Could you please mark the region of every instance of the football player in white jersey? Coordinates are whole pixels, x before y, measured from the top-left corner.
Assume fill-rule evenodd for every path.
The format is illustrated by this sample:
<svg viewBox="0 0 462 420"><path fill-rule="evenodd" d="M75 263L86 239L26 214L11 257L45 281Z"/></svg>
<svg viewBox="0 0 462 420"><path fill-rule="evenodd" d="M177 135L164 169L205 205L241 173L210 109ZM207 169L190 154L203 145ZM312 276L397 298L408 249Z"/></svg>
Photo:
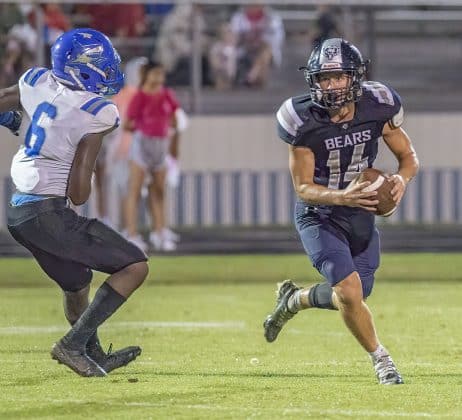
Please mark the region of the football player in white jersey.
<svg viewBox="0 0 462 420"><path fill-rule="evenodd" d="M124 76L120 69L120 57L106 36L93 29L80 28L66 32L53 44L51 56L52 69L33 67L21 77L18 84L0 91L0 123L17 132L24 141L12 161L11 175L16 188L8 209L8 228L13 237L30 251L42 268L64 291L64 313L72 328L51 349L52 358L69 367L81 376L105 376L109 371L125 365L135 359L142 352L138 346L131 346L108 355L102 350L97 335L97 328L116 311L143 282L148 274L147 257L140 249L98 220L81 217L69 207L69 201L76 205L84 204L90 195L92 171L104 137L119 125L118 109L107 97L117 93L123 84ZM97 291L93 300L89 304L89 292L92 270L108 273L109 277Z"/></svg>

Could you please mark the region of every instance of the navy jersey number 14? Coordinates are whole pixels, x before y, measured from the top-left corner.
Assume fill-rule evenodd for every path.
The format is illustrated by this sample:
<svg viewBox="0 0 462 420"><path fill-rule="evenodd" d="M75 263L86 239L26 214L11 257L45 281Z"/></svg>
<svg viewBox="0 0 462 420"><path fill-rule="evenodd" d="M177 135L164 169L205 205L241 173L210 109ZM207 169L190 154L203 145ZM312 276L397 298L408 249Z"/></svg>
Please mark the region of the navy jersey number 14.
<svg viewBox="0 0 462 420"><path fill-rule="evenodd" d="M43 102L38 105L33 115L31 123L27 131L25 138L25 151L26 155L30 157L37 156L40 154L40 151L44 143L46 136L45 128L40 125L41 119L42 121L45 116L53 120L57 114L57 108L53 105L47 102Z"/></svg>
<svg viewBox="0 0 462 420"><path fill-rule="evenodd" d="M363 157L365 147L365 143L361 144L356 144L353 149L351 157L348 167L343 174L341 170L341 150L336 150L330 151L326 164L330 171L328 188L339 189L341 185L351 182L358 174L368 167L368 157Z"/></svg>

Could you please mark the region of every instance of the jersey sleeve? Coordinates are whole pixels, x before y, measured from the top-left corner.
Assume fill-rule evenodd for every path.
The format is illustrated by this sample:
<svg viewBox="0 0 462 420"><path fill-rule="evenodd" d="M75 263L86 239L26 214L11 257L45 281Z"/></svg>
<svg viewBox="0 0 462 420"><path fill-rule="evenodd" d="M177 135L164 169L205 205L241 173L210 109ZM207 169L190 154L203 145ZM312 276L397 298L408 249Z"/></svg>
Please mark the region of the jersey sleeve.
<svg viewBox="0 0 462 420"><path fill-rule="evenodd" d="M299 128L303 125L303 121L299 115L295 110L293 102L293 98L289 98L283 103L279 109L276 114L278 136L285 142L289 144L296 145L297 141Z"/></svg>
<svg viewBox="0 0 462 420"><path fill-rule="evenodd" d="M388 119L388 123L392 129L394 129L399 127L403 124L404 120L404 110L401 99L397 92L390 88L391 91L394 98L395 103L395 107L394 108L390 114L390 118Z"/></svg>
<svg viewBox="0 0 462 420"><path fill-rule="evenodd" d="M363 83L362 87L372 100L380 118L392 128L392 129L400 127L403 123L404 119L404 110L401 99L397 92L394 89L387 85L379 82L372 81L368 81Z"/></svg>
<svg viewBox="0 0 462 420"><path fill-rule="evenodd" d="M112 103L112 102L103 108L98 112L93 120L92 126L93 132L97 133L98 132L102 132L107 130L111 128L118 127L120 123L120 119L118 110L115 104Z"/></svg>

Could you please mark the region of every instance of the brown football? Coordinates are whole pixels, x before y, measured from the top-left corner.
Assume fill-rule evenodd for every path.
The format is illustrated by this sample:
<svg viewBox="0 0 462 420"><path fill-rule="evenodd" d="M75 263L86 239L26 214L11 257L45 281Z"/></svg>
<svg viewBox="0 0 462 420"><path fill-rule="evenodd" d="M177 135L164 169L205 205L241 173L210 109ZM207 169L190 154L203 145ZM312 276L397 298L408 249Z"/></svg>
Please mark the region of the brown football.
<svg viewBox="0 0 462 420"><path fill-rule="evenodd" d="M387 217L391 215L396 209L396 205L391 194L394 183L390 180L386 174L379 170L374 168L368 168L361 172L355 180L356 184L361 182L370 181L371 185L365 188L364 191L377 191L377 199L379 202L376 214L380 216Z"/></svg>

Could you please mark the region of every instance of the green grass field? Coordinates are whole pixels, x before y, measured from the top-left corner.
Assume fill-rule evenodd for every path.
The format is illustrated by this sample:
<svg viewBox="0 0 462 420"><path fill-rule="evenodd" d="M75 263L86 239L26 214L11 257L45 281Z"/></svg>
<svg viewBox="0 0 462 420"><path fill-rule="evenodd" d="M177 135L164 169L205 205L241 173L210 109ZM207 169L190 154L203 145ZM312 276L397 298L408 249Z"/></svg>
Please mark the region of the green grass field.
<svg viewBox="0 0 462 420"><path fill-rule="evenodd" d="M163 419L318 418L462 418L462 256L458 254L385 254L369 304L374 314L381 341L389 348L406 383L402 386L388 387L377 385L369 358L346 330L337 312L314 310L303 311L290 322L275 343L267 344L263 337L262 321L274 305L275 282L289 277L304 285L320 279L304 256L156 257L150 260L151 270L149 280L100 330L100 337L105 344L113 343L115 348L131 344L143 346L143 353L134 363L103 378L82 378L51 360L49 353L51 346L67 329L62 311L60 291L30 259L0 259L0 358L2 369L0 376L0 419L39 418ZM98 286L105 277L96 275L94 285Z"/></svg>

